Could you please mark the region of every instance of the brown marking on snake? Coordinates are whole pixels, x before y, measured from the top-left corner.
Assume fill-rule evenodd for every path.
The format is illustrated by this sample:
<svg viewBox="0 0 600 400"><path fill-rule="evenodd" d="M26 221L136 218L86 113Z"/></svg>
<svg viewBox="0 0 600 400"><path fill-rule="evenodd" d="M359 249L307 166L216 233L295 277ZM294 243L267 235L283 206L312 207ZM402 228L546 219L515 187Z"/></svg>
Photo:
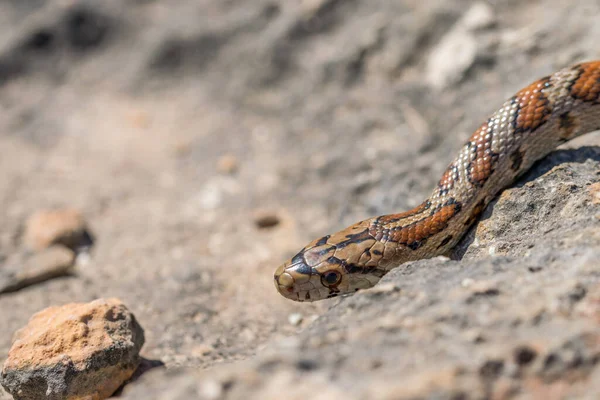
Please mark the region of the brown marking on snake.
<svg viewBox="0 0 600 400"><path fill-rule="evenodd" d="M448 223L461 209L461 204L451 199L444 204L433 210L429 216L423 219L409 225L392 229L389 236L389 241L398 243L407 246L413 250L417 249L424 244L427 239L443 230L447 227Z"/></svg>
<svg viewBox="0 0 600 400"><path fill-rule="evenodd" d="M445 237L437 248L439 249L440 248L446 245L452 240L453 236L454 235L450 235L446 237Z"/></svg>
<svg viewBox="0 0 600 400"><path fill-rule="evenodd" d="M573 138L577 133L578 124L576 118L569 113L565 112L559 116L560 140L563 141L567 141Z"/></svg>
<svg viewBox="0 0 600 400"><path fill-rule="evenodd" d="M350 274L355 274L364 273L364 268L359 266L355 264L344 264L343 267L346 272Z"/></svg>
<svg viewBox="0 0 600 400"><path fill-rule="evenodd" d="M515 96L515 100L519 106L514 125L515 133L520 133L526 131L534 131L540 126L548 120L552 111L548 100L542 90L549 85L550 77L545 77L535 82L518 92Z"/></svg>
<svg viewBox="0 0 600 400"><path fill-rule="evenodd" d="M519 171L520 167L521 167L524 156L524 152L523 152L519 149L515 150L510 156L511 164L510 169L516 172Z"/></svg>
<svg viewBox="0 0 600 400"><path fill-rule="evenodd" d="M371 247L371 254L373 255L372 260L373 261L377 260L377 261L381 260L385 253L385 245L383 242L374 240L374 242L372 246Z"/></svg>
<svg viewBox="0 0 600 400"><path fill-rule="evenodd" d="M465 221L464 225L469 226L473 224L479 217L485 208L487 204L486 199L484 198L477 203L473 209L473 210L469 218Z"/></svg>
<svg viewBox="0 0 600 400"><path fill-rule="evenodd" d="M310 266L314 267L326 260L335 253L337 247L330 245L324 245L322 246L314 247L304 251L304 259L306 263Z"/></svg>
<svg viewBox="0 0 600 400"><path fill-rule="evenodd" d="M367 227L367 229L357 234L349 235L347 240L336 245L334 254L336 258L344 260L348 263L358 263L360 260L365 250L369 250L373 244L374 241Z"/></svg>
<svg viewBox="0 0 600 400"><path fill-rule="evenodd" d="M588 102L597 103L600 92L600 61L594 61L596 62L585 63L578 66L580 72L578 78L573 83L571 87L570 94L575 98Z"/></svg>
<svg viewBox="0 0 600 400"><path fill-rule="evenodd" d="M372 256L370 250L370 246L364 250L360 257L358 261L358 263L364 265L368 265L372 258Z"/></svg>
<svg viewBox="0 0 600 400"><path fill-rule="evenodd" d="M342 260L337 260L336 258L336 262L343 268L346 273L351 274L377 274L376 270L377 265L360 265L356 263L347 263Z"/></svg>
<svg viewBox="0 0 600 400"><path fill-rule="evenodd" d="M346 233L345 231L343 235L336 235L331 237L330 241L337 251L343 250L346 246L353 246L359 244L363 242L372 240L374 237L370 233L369 226L366 221L362 221L361 223L357 224L350 229L349 228L350 233ZM360 231L357 229L362 229Z"/></svg>

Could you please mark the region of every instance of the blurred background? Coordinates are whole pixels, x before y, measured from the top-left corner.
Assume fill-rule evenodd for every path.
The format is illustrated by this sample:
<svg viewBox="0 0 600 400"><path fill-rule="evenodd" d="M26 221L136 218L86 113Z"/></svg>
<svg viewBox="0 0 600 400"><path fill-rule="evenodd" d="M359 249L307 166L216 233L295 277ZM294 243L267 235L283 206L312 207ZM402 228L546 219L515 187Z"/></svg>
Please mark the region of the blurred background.
<svg viewBox="0 0 600 400"><path fill-rule="evenodd" d="M147 333L143 357L160 360L168 366L210 366L217 362L246 358L264 345L304 327L334 303L298 304L285 300L274 289L272 279L275 268L311 240L367 217L410 209L427 196L463 141L508 97L533 80L576 62L598 58L598 1L336 0L185 0L151 1L1 0L0 13L0 256L7 257L19 250L24 220L39 209L69 206L83 212L95 239L90 258L78 259L77 273L0 296L0 359L7 357L11 335L35 312L50 305L89 301L99 297L119 297L134 313ZM597 134L578 141L597 144Z"/></svg>

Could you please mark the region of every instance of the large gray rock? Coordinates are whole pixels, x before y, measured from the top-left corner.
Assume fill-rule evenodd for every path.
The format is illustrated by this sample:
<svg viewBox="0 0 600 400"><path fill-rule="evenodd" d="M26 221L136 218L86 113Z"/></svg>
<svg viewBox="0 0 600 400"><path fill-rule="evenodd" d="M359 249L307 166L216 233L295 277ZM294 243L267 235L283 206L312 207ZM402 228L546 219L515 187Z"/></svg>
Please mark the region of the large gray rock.
<svg viewBox="0 0 600 400"><path fill-rule="evenodd" d="M167 399L204 398L260 399L297 398L400 399L541 398L551 393L561 398L597 398L600 394L600 310L600 206L597 199L600 151L597 147L556 152L537 166L513 188L504 192L484 214L481 221L461 246L472 243L461 262L440 258L409 263L390 272L376 287L339 300L332 308L299 334L270 346L251 361L202 372L182 371L155 371L128 389L125 398L132 399L152 396Z"/></svg>

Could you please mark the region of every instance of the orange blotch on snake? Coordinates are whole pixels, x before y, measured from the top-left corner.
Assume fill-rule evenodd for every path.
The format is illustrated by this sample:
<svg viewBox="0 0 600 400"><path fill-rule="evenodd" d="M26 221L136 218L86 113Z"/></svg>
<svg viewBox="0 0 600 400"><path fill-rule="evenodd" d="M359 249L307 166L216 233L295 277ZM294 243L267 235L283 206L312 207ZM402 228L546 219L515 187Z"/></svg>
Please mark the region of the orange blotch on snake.
<svg viewBox="0 0 600 400"><path fill-rule="evenodd" d="M519 106L519 111L515 123L515 128L517 132L522 131L534 130L547 121L551 113L549 102L543 91L550 78L543 78L533 83L520 91L516 94L515 99Z"/></svg>
<svg viewBox="0 0 600 400"><path fill-rule="evenodd" d="M600 61L585 63L580 66L580 74L571 87L571 95L574 97L587 102L597 102L600 92Z"/></svg>
<svg viewBox="0 0 600 400"><path fill-rule="evenodd" d="M449 221L459 212L461 207L459 203L451 202L441 207L433 214L415 223L402 228L391 233L390 237L390 241L406 245L414 249L418 248L423 241L445 229Z"/></svg>
<svg viewBox="0 0 600 400"><path fill-rule="evenodd" d="M427 202L423 202L423 203L416 207L408 211L400 213L381 216L377 218L377 225L387 225L407 217L409 217L422 212L430 206Z"/></svg>
<svg viewBox="0 0 600 400"><path fill-rule="evenodd" d="M475 185L482 186L492 173L497 156L491 151L491 135L487 135L490 131L489 124L486 122L472 135L467 145L471 154L472 158L468 166L469 180Z"/></svg>

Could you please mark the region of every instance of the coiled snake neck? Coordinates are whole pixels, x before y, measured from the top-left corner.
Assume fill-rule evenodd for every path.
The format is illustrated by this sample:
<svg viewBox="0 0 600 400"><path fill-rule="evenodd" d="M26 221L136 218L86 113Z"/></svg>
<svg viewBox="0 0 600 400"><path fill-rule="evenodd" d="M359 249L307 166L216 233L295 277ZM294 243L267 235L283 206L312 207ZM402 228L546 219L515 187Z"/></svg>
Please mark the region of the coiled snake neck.
<svg viewBox="0 0 600 400"><path fill-rule="evenodd" d="M531 167L534 162L545 156L559 145L585 133L600 129L600 60L572 66L540 79L521 90L509 99L477 129L448 167L430 196L417 207L407 212L380 216L361 221L341 231L314 240L276 270L274 277L276 289L286 298L298 301L313 301L337 296L375 285L384 274L405 262L447 254L458 242L492 199Z"/></svg>

